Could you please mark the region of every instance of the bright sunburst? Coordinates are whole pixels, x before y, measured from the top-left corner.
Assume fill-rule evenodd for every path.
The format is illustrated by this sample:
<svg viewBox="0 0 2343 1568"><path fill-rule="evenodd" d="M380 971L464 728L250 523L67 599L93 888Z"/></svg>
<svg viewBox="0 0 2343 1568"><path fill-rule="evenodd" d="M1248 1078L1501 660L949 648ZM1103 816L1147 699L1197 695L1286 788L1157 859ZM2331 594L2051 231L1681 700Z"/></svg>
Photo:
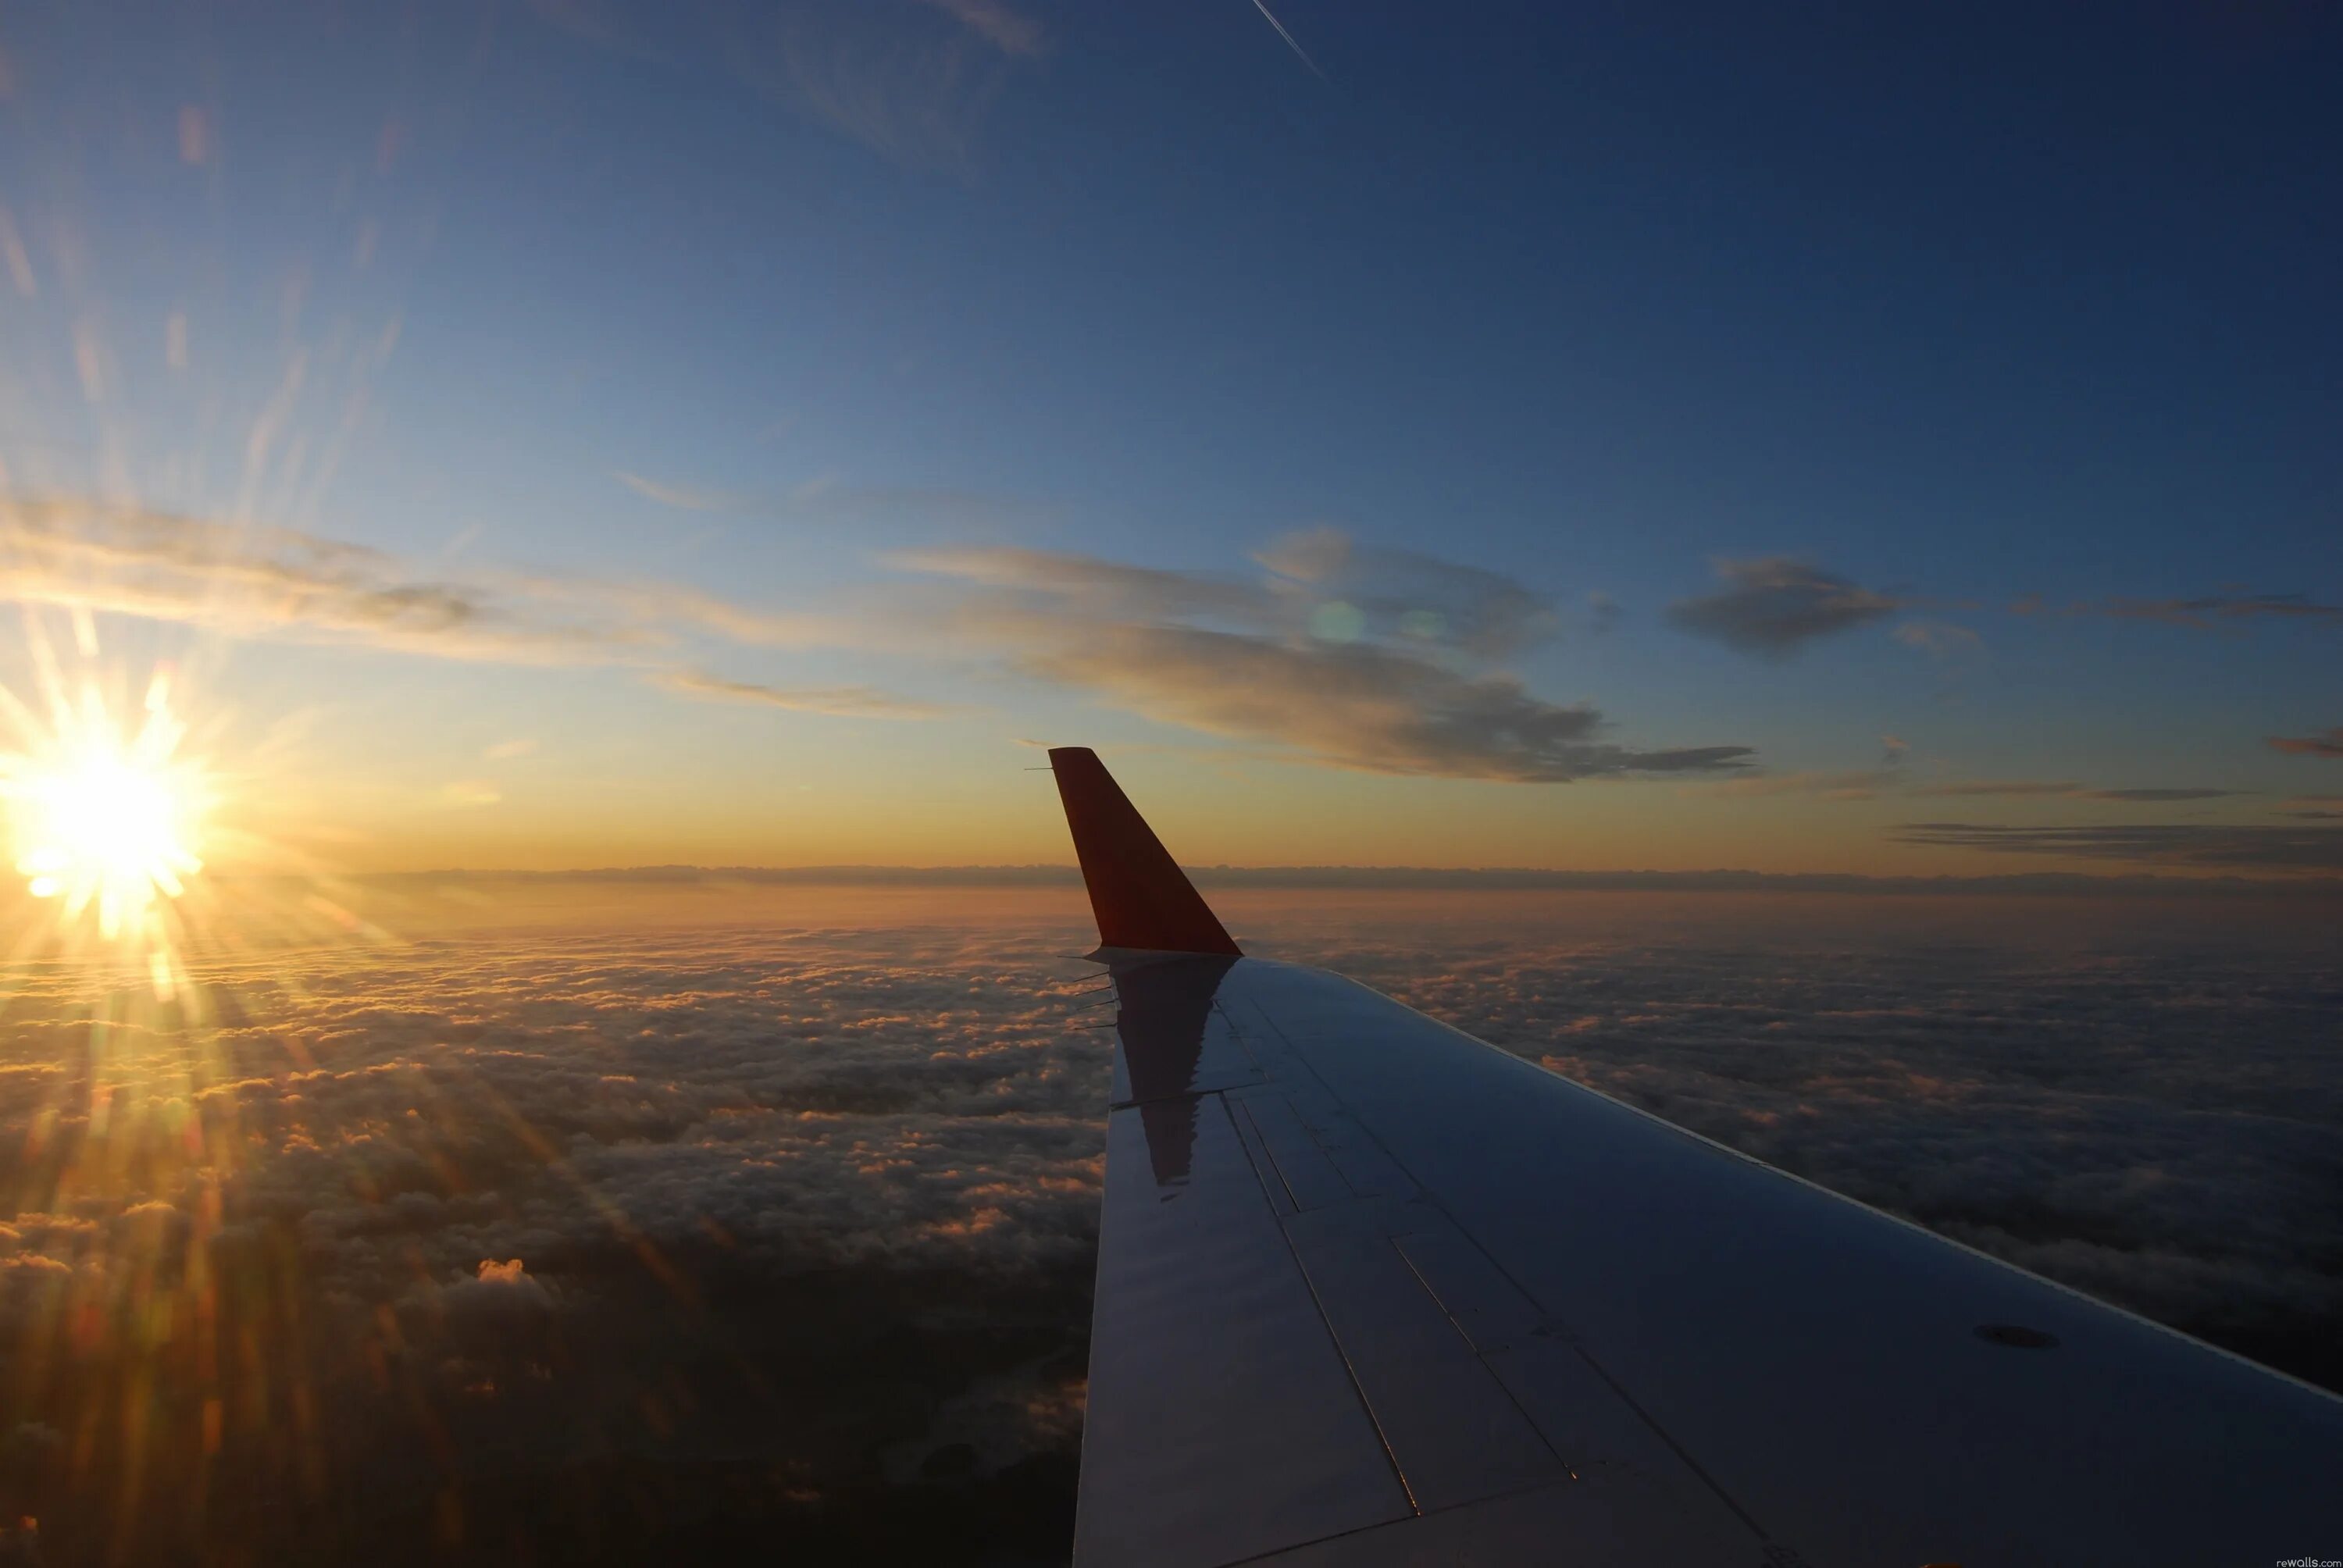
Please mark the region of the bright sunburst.
<svg viewBox="0 0 2343 1568"><path fill-rule="evenodd" d="M19 749L0 755L0 795L7 803L18 869L35 897L56 900L62 923L74 926L94 912L100 937L158 948L166 946L157 907L185 891L186 879L201 869L200 839L208 793L202 767L180 752L186 729L170 709L170 671L162 667L152 677L140 716L121 716L112 711L96 680L85 682L76 699L53 693L51 727L19 724L29 737Z"/></svg>

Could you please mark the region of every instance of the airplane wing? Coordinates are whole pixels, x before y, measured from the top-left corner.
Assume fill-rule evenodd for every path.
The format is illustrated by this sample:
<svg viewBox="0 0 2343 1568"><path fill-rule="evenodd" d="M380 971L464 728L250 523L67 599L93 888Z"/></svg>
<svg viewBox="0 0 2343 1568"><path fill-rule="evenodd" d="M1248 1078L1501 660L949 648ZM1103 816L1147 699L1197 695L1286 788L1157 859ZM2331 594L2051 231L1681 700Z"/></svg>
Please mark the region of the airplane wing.
<svg viewBox="0 0 2343 1568"><path fill-rule="evenodd" d="M1840 1568L2254 1564L2343 1557L2343 1401L1787 1175L1497 1050L1335 975L1243 956L1092 752L1051 751L1120 1005L1075 1550L1077 1568L1529 1563Z"/></svg>

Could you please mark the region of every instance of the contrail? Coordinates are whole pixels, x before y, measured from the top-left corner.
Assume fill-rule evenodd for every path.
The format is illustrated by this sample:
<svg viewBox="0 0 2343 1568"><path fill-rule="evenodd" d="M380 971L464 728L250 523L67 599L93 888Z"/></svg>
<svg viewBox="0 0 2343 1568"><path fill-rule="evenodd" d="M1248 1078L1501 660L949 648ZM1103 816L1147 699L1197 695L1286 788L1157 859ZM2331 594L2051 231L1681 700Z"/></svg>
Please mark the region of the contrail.
<svg viewBox="0 0 2343 1568"><path fill-rule="evenodd" d="M1257 9L1301 61L1322 81L1328 80L1323 73L1262 0L1252 0Z"/></svg>

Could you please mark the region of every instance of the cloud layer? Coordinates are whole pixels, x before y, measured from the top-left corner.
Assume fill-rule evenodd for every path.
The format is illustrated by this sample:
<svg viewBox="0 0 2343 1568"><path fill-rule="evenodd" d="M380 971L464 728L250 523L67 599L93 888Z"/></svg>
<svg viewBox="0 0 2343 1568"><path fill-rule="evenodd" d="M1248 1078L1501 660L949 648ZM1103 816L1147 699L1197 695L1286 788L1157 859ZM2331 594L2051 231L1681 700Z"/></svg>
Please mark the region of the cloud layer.
<svg viewBox="0 0 2343 1568"><path fill-rule="evenodd" d="M45 1373L0 1383L0 1507L41 1518L45 1550L62 1560L179 1561L192 1536L215 1554L397 1562L466 1545L541 1559L792 1552L861 1561L935 1562L988 1542L1006 1560L1061 1555L1070 1532L1111 1003L1077 952L1092 936L1078 890L756 890L672 895L634 887L615 913L529 930L474 904L474 927L396 947L289 950L197 960L202 1012L146 1002L136 977L25 967L0 1029L0 1347ZM1804 1174L2289 1368L2342 1385L2343 1240L2332 1205L2343 1101L2329 1048L2338 958L2326 927L2257 905L2208 926L2200 908L1721 894L1215 895L1255 951L1332 964L1491 1040Z"/></svg>
<svg viewBox="0 0 2343 1568"><path fill-rule="evenodd" d="M890 1539L890 1509L939 1507L946 1538L1013 1495L1027 1534L1066 1528L1097 1194L1103 1037L1070 1026L1094 982L1067 923L1028 922L1008 940L970 925L924 932L791 929L768 906L749 930L475 935L392 950L288 953L206 967L206 1025L60 970L16 989L0 1062L0 1157L13 1220L0 1233L0 1342L16 1362L65 1354L61 1374L0 1395L0 1431L90 1434L0 1468L9 1514L35 1513L58 1557L176 1561L189 1518L260 1558L410 1559L438 1543L528 1541L532 1556L566 1559L592 1530L643 1533L672 1550L711 1515L740 1523L725 1555L844 1532L830 1556ZM130 1390L142 1431L89 1422ZM870 1551L876 1559L937 1561L946 1543ZM114 1533L127 1487L153 1519ZM103 1054L89 1052L93 1007L114 1015ZM921 1465L958 1448L939 1463L950 1485L923 1494ZM328 1499L325 1520L305 1526L305 1500ZM613 1514L596 1498L639 1493Z"/></svg>

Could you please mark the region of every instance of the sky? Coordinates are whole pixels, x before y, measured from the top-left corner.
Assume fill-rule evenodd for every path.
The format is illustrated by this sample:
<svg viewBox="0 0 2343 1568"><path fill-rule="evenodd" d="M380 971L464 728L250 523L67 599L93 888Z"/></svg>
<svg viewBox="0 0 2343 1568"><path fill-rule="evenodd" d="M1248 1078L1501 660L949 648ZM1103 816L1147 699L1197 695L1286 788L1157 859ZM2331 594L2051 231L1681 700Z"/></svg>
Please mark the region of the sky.
<svg viewBox="0 0 2343 1568"><path fill-rule="evenodd" d="M214 786L214 863L377 869L1063 863L1069 849L1035 743L1095 745L1189 862L1981 875L2032 870L2296 876L2343 868L2343 385L2340 15L2325 5L1806 8L1255 4L1086 7L1030 0L428 4L394 7L18 5L0 22L0 588L25 610L0 640L0 680L40 715L43 659L133 713L159 660Z"/></svg>

